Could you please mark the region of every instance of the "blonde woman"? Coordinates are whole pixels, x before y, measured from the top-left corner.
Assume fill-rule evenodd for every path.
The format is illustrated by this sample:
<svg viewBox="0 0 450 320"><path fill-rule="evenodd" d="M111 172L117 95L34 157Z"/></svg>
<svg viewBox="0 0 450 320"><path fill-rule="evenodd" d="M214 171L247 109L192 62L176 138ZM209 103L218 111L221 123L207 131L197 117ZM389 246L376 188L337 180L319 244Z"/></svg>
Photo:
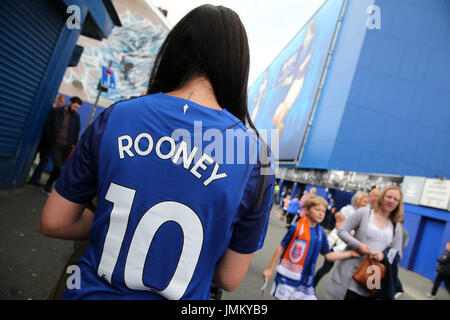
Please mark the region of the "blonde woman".
<svg viewBox="0 0 450 320"><path fill-rule="evenodd" d="M347 218L344 223L338 230L338 236L347 243L349 249L357 250L362 256L358 258L352 258L344 261L340 261L336 263L326 287L326 295L328 299L339 300L351 300L374 299L357 282L352 279L352 275L364 258L369 255L380 262L385 258L383 252L387 247L391 247L397 251L401 259L402 253L402 230L401 221L403 221L403 202L401 189L395 186L391 186L381 191L374 208L370 209L366 207L359 208L356 212ZM350 231L355 229L355 235L351 236Z"/></svg>

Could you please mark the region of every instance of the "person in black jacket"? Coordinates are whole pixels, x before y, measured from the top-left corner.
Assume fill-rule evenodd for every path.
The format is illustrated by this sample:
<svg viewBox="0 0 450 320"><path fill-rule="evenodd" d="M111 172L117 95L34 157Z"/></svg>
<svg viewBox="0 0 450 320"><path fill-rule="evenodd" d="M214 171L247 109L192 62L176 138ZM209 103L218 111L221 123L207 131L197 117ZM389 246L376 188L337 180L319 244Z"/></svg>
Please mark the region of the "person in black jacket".
<svg viewBox="0 0 450 320"><path fill-rule="evenodd" d="M49 195L54 181L59 177L63 165L73 148L77 144L80 128L80 117L76 111L81 107L82 102L80 98L76 97L72 97L70 100L68 105L61 107L52 109L44 130L45 130L45 134L50 144L50 149L53 165L53 169L44 189L44 192Z"/></svg>
<svg viewBox="0 0 450 320"><path fill-rule="evenodd" d="M44 129L35 157L39 152L39 163L35 169L28 183L34 185L41 186L40 182L41 176L48 164L50 157L50 146ZM54 102L52 107L55 108L63 106L65 102L65 98L63 94L58 94Z"/></svg>
<svg viewBox="0 0 450 320"><path fill-rule="evenodd" d="M394 300L404 292L402 284L398 276L398 264L400 260L400 256L399 251L391 247L387 247L383 252L384 258L382 262L386 268L385 275L381 280L380 288L375 295L378 300Z"/></svg>
<svg viewBox="0 0 450 320"><path fill-rule="evenodd" d="M450 240L446 244L446 250L442 257L438 258L437 260L439 264L436 270L438 273L435 279L431 293L425 294L433 299L436 299L436 295L440 285L443 280L447 291L450 295Z"/></svg>

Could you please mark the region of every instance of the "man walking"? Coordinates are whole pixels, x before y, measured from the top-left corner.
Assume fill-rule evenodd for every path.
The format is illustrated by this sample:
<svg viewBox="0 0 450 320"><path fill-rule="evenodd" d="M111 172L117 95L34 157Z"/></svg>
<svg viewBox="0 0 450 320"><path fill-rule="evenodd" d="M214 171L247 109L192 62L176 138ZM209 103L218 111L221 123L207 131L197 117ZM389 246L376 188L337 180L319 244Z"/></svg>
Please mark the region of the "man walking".
<svg viewBox="0 0 450 320"><path fill-rule="evenodd" d="M50 152L53 164L53 169L44 189L44 192L48 195L50 194L53 183L59 176L63 165L73 148L77 144L80 127L80 117L76 111L81 107L82 102L80 98L76 97L72 97L70 100L68 105L58 108L52 109L45 127L45 133L50 144Z"/></svg>
<svg viewBox="0 0 450 320"><path fill-rule="evenodd" d="M36 154L39 153L39 163L35 169L29 181L30 184L41 186L40 182L41 176L48 164L50 156L50 146L47 137L45 133L45 127ZM55 108L63 106L65 102L65 98L63 94L58 94L53 104L53 108Z"/></svg>

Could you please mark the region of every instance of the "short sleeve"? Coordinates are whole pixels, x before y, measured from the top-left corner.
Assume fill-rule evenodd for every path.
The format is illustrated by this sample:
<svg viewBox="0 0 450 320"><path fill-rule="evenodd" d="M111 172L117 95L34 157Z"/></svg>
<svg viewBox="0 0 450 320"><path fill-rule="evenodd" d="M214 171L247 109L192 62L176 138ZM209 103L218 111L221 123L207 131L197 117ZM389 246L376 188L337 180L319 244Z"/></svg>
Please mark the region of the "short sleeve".
<svg viewBox="0 0 450 320"><path fill-rule="evenodd" d="M113 105L101 113L85 132L69 158L65 164L55 185L56 191L63 197L69 201L82 204L91 201L97 193L98 161L98 156L101 140L110 114L112 111Z"/></svg>
<svg viewBox="0 0 450 320"><path fill-rule="evenodd" d="M281 245L285 248L287 248L289 245L291 241L297 227L297 223L295 223L290 226L287 232L283 238L281 242Z"/></svg>
<svg viewBox="0 0 450 320"><path fill-rule="evenodd" d="M264 189L263 197L259 206L253 208L254 199L258 196L257 191L262 189L258 185L265 176L261 176L261 167L258 163L253 168L248 181L240 204L233 220L233 231L229 247L230 249L239 253L246 254L252 253L262 248L263 246L269 223L269 216L273 195L274 175L267 175L265 184L262 186Z"/></svg>
<svg viewBox="0 0 450 320"><path fill-rule="evenodd" d="M322 233L322 244L321 251L320 251L322 255L325 255L329 253L330 251L330 249L326 233L325 232L321 227L318 231Z"/></svg>

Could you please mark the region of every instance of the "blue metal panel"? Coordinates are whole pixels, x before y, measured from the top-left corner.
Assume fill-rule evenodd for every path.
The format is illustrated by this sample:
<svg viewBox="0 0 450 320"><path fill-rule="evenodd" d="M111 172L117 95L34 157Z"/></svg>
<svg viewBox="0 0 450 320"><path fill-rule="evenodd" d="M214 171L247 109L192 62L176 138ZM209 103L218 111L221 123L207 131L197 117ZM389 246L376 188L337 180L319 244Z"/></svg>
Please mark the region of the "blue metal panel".
<svg viewBox="0 0 450 320"><path fill-rule="evenodd" d="M307 185L305 189L305 190L310 191L311 188L314 187L317 189L317 195L325 198L326 199L327 199L327 195L328 193L325 188L319 186L311 185Z"/></svg>
<svg viewBox="0 0 450 320"><path fill-rule="evenodd" d="M374 3L380 7L382 14L381 30L367 30L365 36L351 88L348 92L348 101L344 103L345 112L334 115L338 120L341 116L340 128L335 137L329 136L336 141L331 155L326 155L329 160L327 169L336 169L363 172L433 177L437 175L450 177L450 169L448 165L450 157L450 61L448 22L450 18L449 1L433 0L399 1L378 0ZM333 77L327 85L323 98L327 98L328 86L342 87L341 82ZM352 54L357 48L348 43L338 48L348 54ZM335 68L342 69L341 60L335 60L330 68L330 76ZM342 27L341 40L354 32ZM319 154L315 149L321 146L311 144L309 154ZM317 126L331 116L322 115L320 120L317 116ZM361 156L370 151L371 158Z"/></svg>
<svg viewBox="0 0 450 320"><path fill-rule="evenodd" d="M298 183L294 183L293 188L292 186L291 199L293 199L296 195L300 195L301 188L299 184Z"/></svg>
<svg viewBox="0 0 450 320"><path fill-rule="evenodd" d="M13 66L18 80L21 80L20 75L31 73L31 77L27 80L28 86L23 90L18 81L4 80L7 90L0 91L0 103L10 127L17 126L16 139L13 153L9 149L7 156L0 157L0 188L7 188L21 185L26 178L42 133L43 126L56 94L76 42L81 30L65 28L65 11L53 1L47 0L14 2L14 8L11 7L11 1L0 3L2 7L1 14L16 22L15 26L9 32L14 31L21 34L7 38L1 37L3 46L0 47L1 57L11 57L7 62L8 66ZM44 58L38 58L46 52L45 46L52 48L50 55ZM30 80L37 80L37 85L31 91ZM42 51L37 50L35 46L42 43L44 47ZM8 50L15 51L12 55L7 51L8 47L5 42L12 47ZM82 11L82 20L87 15L87 11ZM34 41L36 37L43 40L38 42ZM1 133L9 132L2 128ZM5 19L1 19L0 25L4 23ZM31 53L26 52L27 48L30 48ZM1 26L0 33L4 30ZM0 73L0 78L4 74Z"/></svg>
<svg viewBox="0 0 450 320"><path fill-rule="evenodd" d="M450 214L448 211L437 209L426 207L409 204L405 203L404 205L405 209L405 211L426 217L430 218L444 221L449 222L450 220Z"/></svg>
<svg viewBox="0 0 450 320"><path fill-rule="evenodd" d="M353 77L367 29L365 23L367 19L366 8L370 5L374 3L374 0L361 0L357 1L349 1L347 5L341 27L326 78L323 91L318 104L316 114L300 164L301 168L337 169L332 165L330 165L330 161L335 148L335 143L344 113L348 96L352 83L357 84Z"/></svg>
<svg viewBox="0 0 450 320"><path fill-rule="evenodd" d="M0 155L2 162L15 158L35 99L39 89L63 24L63 19L49 1L1 1L0 6L0 143ZM43 15L47 19L42 19Z"/></svg>
<svg viewBox="0 0 450 320"><path fill-rule="evenodd" d="M405 207L404 217L405 219L404 227L408 232L409 236L409 240L407 245L403 251L403 256L400 262L400 266L409 269L413 267L414 261L413 259L414 257L413 253L417 250L417 248L420 244L420 238L418 238L419 230L422 220L422 216L409 212L407 207Z"/></svg>
<svg viewBox="0 0 450 320"><path fill-rule="evenodd" d="M422 225L421 232L418 236L421 240L417 247L417 253L414 260L412 270L432 280L434 279L435 269L437 265L436 258L439 257L440 245L443 235L445 223L441 221L427 218L424 218Z"/></svg>
<svg viewBox="0 0 450 320"><path fill-rule="evenodd" d="M356 193L335 189L331 189L330 192L335 202L336 212L336 213L343 207L349 204L351 201L352 196Z"/></svg>
<svg viewBox="0 0 450 320"><path fill-rule="evenodd" d="M0 1L0 188L8 188L23 184L33 159L48 114L80 33L82 29L70 29L65 26L66 8L63 1L42 0L32 1ZM107 35L112 29L110 18L102 15L107 15L106 10L100 1L75 0L69 3L79 5L81 12L80 22L82 26L88 14L88 10L92 10L91 14L101 30Z"/></svg>

